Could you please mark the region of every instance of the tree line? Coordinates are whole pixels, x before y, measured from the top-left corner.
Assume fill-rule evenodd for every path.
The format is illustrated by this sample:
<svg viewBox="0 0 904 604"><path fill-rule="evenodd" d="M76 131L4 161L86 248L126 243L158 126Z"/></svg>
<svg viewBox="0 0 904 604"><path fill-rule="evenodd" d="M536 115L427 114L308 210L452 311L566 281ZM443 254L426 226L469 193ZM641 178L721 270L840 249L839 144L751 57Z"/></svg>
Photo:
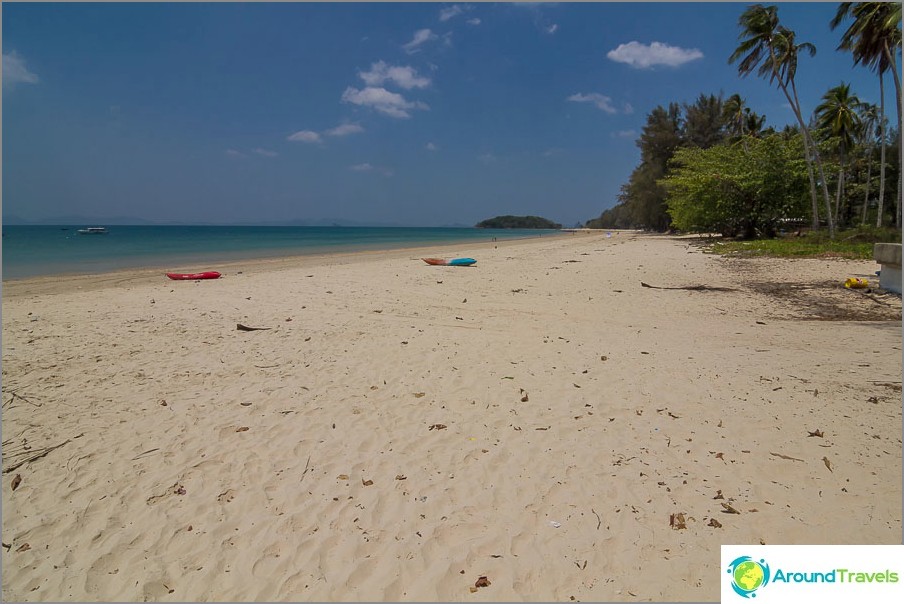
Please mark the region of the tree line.
<svg viewBox="0 0 904 604"><path fill-rule="evenodd" d="M615 206L585 224L592 228L641 228L651 230L717 231L729 236L773 236L782 225L808 224L814 230L825 227L832 238L837 228L875 223L878 228L890 223L901 229L901 87L897 60L901 45L901 3L874 2L841 3L829 25L833 30L850 20L837 48L851 52L855 64L865 66L879 77L880 105L865 103L844 81L829 89L806 120L794 85L800 55L816 53L814 45L796 40L795 33L780 22L777 7L758 4L748 7L738 20L740 44L727 61L737 65L740 78L754 73L782 92L798 122L779 131L766 125L766 116L754 112L740 95L701 94L693 104L675 102L652 109L636 143L641 151L640 162L621 189ZM897 127L890 128L884 105L885 75L891 71L896 92Z"/></svg>

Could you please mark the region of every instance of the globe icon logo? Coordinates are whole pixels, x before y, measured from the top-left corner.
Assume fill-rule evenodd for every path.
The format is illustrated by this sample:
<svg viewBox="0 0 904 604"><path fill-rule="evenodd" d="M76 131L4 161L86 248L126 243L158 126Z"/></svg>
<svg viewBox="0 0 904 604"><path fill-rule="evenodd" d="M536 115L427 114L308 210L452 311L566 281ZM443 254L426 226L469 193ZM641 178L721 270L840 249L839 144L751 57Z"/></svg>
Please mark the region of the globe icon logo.
<svg viewBox="0 0 904 604"><path fill-rule="evenodd" d="M755 591L769 583L770 575L769 565L763 560L756 561L748 556L741 556L732 561L727 570L732 579L732 589L739 595L746 598L751 598L756 597Z"/></svg>

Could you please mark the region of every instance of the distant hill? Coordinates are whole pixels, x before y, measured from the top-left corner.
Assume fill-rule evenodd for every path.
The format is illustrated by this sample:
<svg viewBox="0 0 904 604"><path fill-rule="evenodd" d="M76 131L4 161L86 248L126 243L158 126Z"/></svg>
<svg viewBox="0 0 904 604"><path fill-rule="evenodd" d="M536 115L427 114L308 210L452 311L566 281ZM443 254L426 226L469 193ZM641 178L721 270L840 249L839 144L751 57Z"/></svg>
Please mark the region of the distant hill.
<svg viewBox="0 0 904 604"><path fill-rule="evenodd" d="M484 220L475 225L478 228L494 228L541 229L561 229L562 225L541 217L533 216L519 216L505 215Z"/></svg>

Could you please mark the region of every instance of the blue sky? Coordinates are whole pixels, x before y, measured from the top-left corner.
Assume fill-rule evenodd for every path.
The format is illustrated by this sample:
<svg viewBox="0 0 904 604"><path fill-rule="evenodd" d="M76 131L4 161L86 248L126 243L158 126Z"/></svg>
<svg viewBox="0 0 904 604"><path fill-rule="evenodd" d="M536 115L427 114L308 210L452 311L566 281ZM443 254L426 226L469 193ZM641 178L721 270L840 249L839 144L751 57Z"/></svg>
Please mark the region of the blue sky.
<svg viewBox="0 0 904 604"><path fill-rule="evenodd" d="M3 215L35 220L74 215L97 218L124 216L154 221L227 223L338 220L418 226L469 225L498 214L538 214L570 226L597 216L615 203L620 188L640 159L635 140L654 106L693 101L701 94L739 94L774 127L794 121L781 93L756 77L741 79L727 59L738 43L737 19L748 3L424 3L257 3L85 4L3 3ZM781 22L818 48L816 58L801 57L797 82L804 111L812 111L826 90L844 81L864 100L878 102L878 78L835 49L842 32L828 28L838 3L778 3ZM893 122L893 84L886 81L887 111Z"/></svg>

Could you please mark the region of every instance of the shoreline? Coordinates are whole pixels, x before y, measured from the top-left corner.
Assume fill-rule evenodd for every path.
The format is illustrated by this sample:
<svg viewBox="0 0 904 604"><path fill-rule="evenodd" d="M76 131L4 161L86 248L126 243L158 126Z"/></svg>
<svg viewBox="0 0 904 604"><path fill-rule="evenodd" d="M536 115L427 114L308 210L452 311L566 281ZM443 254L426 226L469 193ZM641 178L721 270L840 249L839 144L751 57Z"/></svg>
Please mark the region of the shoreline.
<svg viewBox="0 0 904 604"><path fill-rule="evenodd" d="M901 528L901 299L844 289L844 279L874 272L873 261L731 258L702 253L696 239L628 233L608 238L603 233L445 247L479 259L471 268L428 266L410 249L236 265L224 280L174 283L161 275L31 284L3 289L4 469L53 446L47 454L3 475L3 594L10 601L325 601L374 600L717 601L721 543L900 543ZM686 526L669 526L675 514L684 514ZM482 575L491 584L471 592ZM724 514L722 501L741 514Z"/></svg>
<svg viewBox="0 0 904 604"><path fill-rule="evenodd" d="M168 272L199 272L200 269L178 270L178 267L186 267L190 264L204 264L212 267L204 270L229 270L239 266L249 265L254 267L287 262L298 262L312 258L322 261L331 257L341 257L399 252L407 252L411 253L433 249L446 249L464 246L473 246L480 250L482 245L496 245L542 239L542 235L536 235L503 239L498 241L485 241L481 240L444 242L434 244L384 248L350 247L340 247L326 251L320 247L306 253L279 253L260 255L253 255L216 262L202 259L207 257L207 253L196 256L186 256L184 260L179 261L184 264L168 265L159 264L130 268L121 268L110 270L45 274L24 277L2 278L2 287L33 282L56 281L78 281L95 278L114 279L128 275L139 277ZM570 233L564 231L556 233L549 233L550 237L560 237ZM246 252L232 252L240 256Z"/></svg>

